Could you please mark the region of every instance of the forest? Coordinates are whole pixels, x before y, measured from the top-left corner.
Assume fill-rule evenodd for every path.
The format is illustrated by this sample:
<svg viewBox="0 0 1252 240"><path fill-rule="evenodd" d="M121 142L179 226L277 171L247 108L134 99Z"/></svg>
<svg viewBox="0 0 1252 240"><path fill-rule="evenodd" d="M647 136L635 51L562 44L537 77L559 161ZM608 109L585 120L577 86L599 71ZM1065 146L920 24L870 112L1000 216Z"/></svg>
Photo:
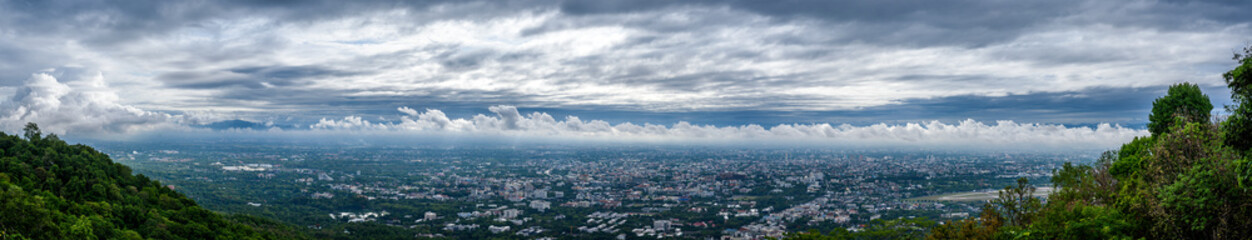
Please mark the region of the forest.
<svg viewBox="0 0 1252 240"><path fill-rule="evenodd" d="M26 124L23 136L0 134L0 214L0 239L294 239L305 239L305 235L290 227L272 220L240 215L225 216L203 208L173 189L143 175L133 175L129 167L114 162L106 155L84 145L69 145L54 134L44 136L36 124Z"/></svg>

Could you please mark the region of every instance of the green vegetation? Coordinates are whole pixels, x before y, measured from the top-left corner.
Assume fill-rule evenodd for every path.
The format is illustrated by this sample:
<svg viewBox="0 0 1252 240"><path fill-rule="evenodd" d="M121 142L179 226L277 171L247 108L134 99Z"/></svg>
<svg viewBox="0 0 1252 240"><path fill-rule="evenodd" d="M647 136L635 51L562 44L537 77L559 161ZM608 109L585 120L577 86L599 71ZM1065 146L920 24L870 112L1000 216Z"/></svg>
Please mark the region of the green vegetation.
<svg viewBox="0 0 1252 240"><path fill-rule="evenodd" d="M1217 123L1210 121L1209 112L1214 107L1196 85L1184 83L1171 86L1167 95L1155 101L1149 124L1151 136L1139 137L1123 145L1119 150L1105 152L1093 165L1076 165L1067 163L1055 171L1050 183L1058 190L1049 195L1046 204L1029 195L1034 189L1025 178L1001 191L999 198L985 205L979 216L945 223L929 230L926 239L1243 239L1252 235L1252 182L1252 106L1252 91L1249 87L1252 68L1252 46L1234 57L1241 65L1224 75L1236 104L1225 108L1231 114ZM809 233L789 236L798 239L880 239L874 236L849 234L837 231L826 234ZM897 227L885 221L869 228L890 228L912 233L917 229ZM921 238L916 235L900 235L906 238Z"/></svg>
<svg viewBox="0 0 1252 240"><path fill-rule="evenodd" d="M158 182L141 175L132 175L130 168L114 162L106 155L84 145L69 145L53 134L45 137L34 123L26 125L24 138L0 133L0 214L0 239L300 239L305 237L294 229L270 220L246 216L234 216L226 217L200 207L193 201Z"/></svg>
<svg viewBox="0 0 1252 240"><path fill-rule="evenodd" d="M1227 84L1231 91L1232 95L1232 99L1236 105L1226 106L1226 110L1232 114L1222 123L1222 127L1225 139L1227 145L1237 150L1246 151L1252 148L1252 103L1252 59L1252 46L1245 48L1243 54L1235 54L1233 59L1239 62L1239 66L1223 75Z"/></svg>
<svg viewBox="0 0 1252 240"><path fill-rule="evenodd" d="M917 239L925 237L927 229L933 228L937 223L921 217L916 219L876 220L860 231L853 232L842 229L837 229L825 234L815 231L788 234L784 237L788 239L807 240L831 240L854 239L879 240L898 239Z"/></svg>
<svg viewBox="0 0 1252 240"><path fill-rule="evenodd" d="M1148 130L1155 136L1168 131L1177 118L1187 122L1207 121L1210 117L1210 113L1213 107L1207 95L1202 94L1198 85L1187 83L1183 83L1170 86L1167 95L1154 101L1152 111L1149 118Z"/></svg>

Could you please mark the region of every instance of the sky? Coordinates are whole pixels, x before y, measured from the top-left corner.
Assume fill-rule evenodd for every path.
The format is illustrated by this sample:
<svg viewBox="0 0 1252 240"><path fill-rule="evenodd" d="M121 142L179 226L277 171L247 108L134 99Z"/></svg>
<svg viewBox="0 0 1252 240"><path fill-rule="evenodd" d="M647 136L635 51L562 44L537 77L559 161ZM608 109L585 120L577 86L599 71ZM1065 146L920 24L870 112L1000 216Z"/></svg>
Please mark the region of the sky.
<svg viewBox="0 0 1252 240"><path fill-rule="evenodd" d="M1152 102L1172 83L1198 83L1218 107L1231 103L1220 74L1234 67L1231 54L1252 42L1251 1L1116 1L1094 0L1010 1L855 0L851 1L437 1L0 1L0 129L14 134L27 122L36 122L47 132L76 137L119 138L169 132L196 134L299 134L310 132L370 136L378 134L501 137L535 136L564 139L667 141L812 141L831 144L976 145L1083 147L1113 147L1142 134Z"/></svg>

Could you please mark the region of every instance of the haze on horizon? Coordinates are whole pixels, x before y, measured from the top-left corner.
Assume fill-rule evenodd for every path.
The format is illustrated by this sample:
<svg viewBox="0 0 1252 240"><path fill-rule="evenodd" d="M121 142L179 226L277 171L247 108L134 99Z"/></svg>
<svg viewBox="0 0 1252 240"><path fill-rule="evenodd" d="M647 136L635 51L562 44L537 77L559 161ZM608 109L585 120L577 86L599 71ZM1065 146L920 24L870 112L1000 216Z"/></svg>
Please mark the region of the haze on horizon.
<svg viewBox="0 0 1252 240"><path fill-rule="evenodd" d="M458 136L612 141L709 142L760 140L852 144L987 147L1109 148L1141 135L1151 104L1171 83L1198 83L1218 107L1231 102L1220 74L1234 66L1230 53L1252 41L1252 20L1240 11L1252 8L1252 1L793 1L786 4L752 1L222 1L0 1L0 127L3 132L17 133L26 122L36 122L48 132L77 137L104 139L157 135L284 134Z"/></svg>

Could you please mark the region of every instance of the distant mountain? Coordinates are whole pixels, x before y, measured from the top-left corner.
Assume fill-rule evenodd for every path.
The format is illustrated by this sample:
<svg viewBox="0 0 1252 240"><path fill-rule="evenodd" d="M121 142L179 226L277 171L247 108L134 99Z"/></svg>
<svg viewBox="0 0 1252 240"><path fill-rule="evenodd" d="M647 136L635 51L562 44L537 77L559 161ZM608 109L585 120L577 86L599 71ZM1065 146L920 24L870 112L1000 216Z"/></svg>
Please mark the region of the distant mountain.
<svg viewBox="0 0 1252 240"><path fill-rule="evenodd" d="M236 119L237 120L230 120L215 122L208 124L202 125L198 125L198 127L207 128L215 130L244 129L259 130L263 130L271 128L276 126L267 125L263 123L249 121Z"/></svg>
<svg viewBox="0 0 1252 240"><path fill-rule="evenodd" d="M25 138L0 133L0 239L300 239L306 237L292 228L270 220L247 216L224 216L198 206L196 202L173 190L173 186L165 186L142 175L132 175L130 167L112 161L108 156L84 145L69 145L54 135L42 136L37 127L32 124L27 126Z"/></svg>

